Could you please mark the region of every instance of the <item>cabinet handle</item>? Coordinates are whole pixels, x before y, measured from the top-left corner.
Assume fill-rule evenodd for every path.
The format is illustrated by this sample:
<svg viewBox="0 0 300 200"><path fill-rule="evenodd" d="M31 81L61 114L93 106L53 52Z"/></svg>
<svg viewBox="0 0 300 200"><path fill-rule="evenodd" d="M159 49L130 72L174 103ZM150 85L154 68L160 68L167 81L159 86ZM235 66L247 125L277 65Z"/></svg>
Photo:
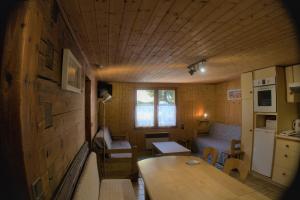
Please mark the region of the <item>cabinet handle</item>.
<svg viewBox="0 0 300 200"><path fill-rule="evenodd" d="M285 174L287 173L282 173L283 176L287 175Z"/></svg>
<svg viewBox="0 0 300 200"><path fill-rule="evenodd" d="M250 91L250 94L252 94L252 91Z"/></svg>
<svg viewBox="0 0 300 200"><path fill-rule="evenodd" d="M284 146L287 148L289 148L289 145L287 144Z"/></svg>
<svg viewBox="0 0 300 200"><path fill-rule="evenodd" d="M248 131L252 132L254 130L251 129Z"/></svg>
<svg viewBox="0 0 300 200"><path fill-rule="evenodd" d="M283 156L286 158L289 156L286 154Z"/></svg>

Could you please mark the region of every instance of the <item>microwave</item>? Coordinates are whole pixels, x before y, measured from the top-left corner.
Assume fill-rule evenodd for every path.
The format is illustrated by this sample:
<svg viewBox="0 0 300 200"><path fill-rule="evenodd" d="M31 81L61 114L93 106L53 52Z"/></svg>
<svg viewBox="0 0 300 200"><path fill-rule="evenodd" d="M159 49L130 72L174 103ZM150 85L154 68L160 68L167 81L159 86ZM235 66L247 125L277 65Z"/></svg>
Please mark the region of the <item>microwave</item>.
<svg viewBox="0 0 300 200"><path fill-rule="evenodd" d="M273 78L269 78L266 80L255 80L254 85L254 112L277 112L276 96L276 92L275 77Z"/></svg>

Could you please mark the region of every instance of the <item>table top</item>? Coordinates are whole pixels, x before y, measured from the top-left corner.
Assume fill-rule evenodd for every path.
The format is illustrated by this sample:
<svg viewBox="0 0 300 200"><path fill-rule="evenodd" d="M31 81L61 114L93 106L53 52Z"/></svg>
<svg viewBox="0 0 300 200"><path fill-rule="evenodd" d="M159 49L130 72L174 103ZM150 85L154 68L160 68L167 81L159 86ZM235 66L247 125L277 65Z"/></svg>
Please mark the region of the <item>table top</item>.
<svg viewBox="0 0 300 200"><path fill-rule="evenodd" d="M191 152L190 150L179 144L173 141L169 141L167 142L155 142L151 143L155 146L156 149L160 151L160 153L165 154L187 153Z"/></svg>
<svg viewBox="0 0 300 200"><path fill-rule="evenodd" d="M161 157L151 158L140 161L138 163L139 168L147 190L148 194L152 200L166 200L170 199L175 200L223 200L227 199L236 200L270 200L258 192L235 179L226 174L220 170L210 165L200 158L192 156L163 156ZM189 165L185 163L191 159L200 161L200 163L195 165Z"/></svg>

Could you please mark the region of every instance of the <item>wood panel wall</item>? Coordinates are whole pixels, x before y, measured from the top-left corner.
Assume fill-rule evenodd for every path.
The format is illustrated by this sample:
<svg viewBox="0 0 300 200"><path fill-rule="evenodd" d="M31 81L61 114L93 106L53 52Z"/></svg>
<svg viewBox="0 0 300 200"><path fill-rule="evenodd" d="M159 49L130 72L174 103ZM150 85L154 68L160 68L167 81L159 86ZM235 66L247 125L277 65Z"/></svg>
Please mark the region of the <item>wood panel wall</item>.
<svg viewBox="0 0 300 200"><path fill-rule="evenodd" d="M109 101L104 105L100 102L99 109L99 122L102 127L104 122L103 115L103 110L105 105L105 125L109 127L113 135L129 134L131 142L138 145L139 150L144 150L144 134L154 132L166 131L170 133L172 138L177 139L182 139L191 138L196 130L200 128L197 120L202 116L205 111L208 115L210 121L217 121L222 123L240 125L241 111L241 104L240 100L232 101L227 101L227 89L240 89L240 78L230 81L217 84L150 84L120 83L116 82L112 83L113 87L113 93L111 101ZM134 112L135 106L135 90L138 88L148 88L176 88L177 102L177 127L170 129L135 129L134 124L135 116ZM183 125L185 129L181 129Z"/></svg>
<svg viewBox="0 0 300 200"><path fill-rule="evenodd" d="M139 150L144 150L144 134L163 131L168 131L171 135L172 138L177 139L191 138L198 125L196 119L200 118L205 111L209 114L209 118L213 120L215 115L215 85L211 84L145 84L123 83L113 83L113 94L112 100L104 104L106 113L105 116L105 123L110 128L113 135L117 135L128 134L131 142L138 145ZM155 88L176 88L177 102L177 128L167 129L135 129L134 125L135 95L135 90L138 88L148 88L146 87ZM99 115L102 116L102 112L100 109ZM101 122L104 120L99 117ZM103 105L101 107L103 111Z"/></svg>
<svg viewBox="0 0 300 200"><path fill-rule="evenodd" d="M21 54L23 35L23 30L21 24L26 14L25 9L23 10L24 2L18 2L11 10L10 16L8 18L4 35L3 48L3 54L1 55L0 92L0 150L1 162L0 169L2 186L0 188L3 199L9 198L14 199L28 199L29 197L26 180L25 171L23 160L21 130L20 121L20 117L15 117L20 115L20 85L21 71L15 69L22 64L19 58Z"/></svg>
<svg viewBox="0 0 300 200"><path fill-rule="evenodd" d="M232 80L217 84L216 87L216 116L215 120L226 124L230 124L241 125L241 109L242 111L241 103L241 99L237 100L228 100L227 97L227 90L234 89L240 89L241 87L240 78L239 78Z"/></svg>
<svg viewBox="0 0 300 200"><path fill-rule="evenodd" d="M1 74L1 102L6 106L4 119L3 128L5 135L1 135L1 147L4 143L6 148L11 148L11 152L7 152L6 160L2 161L9 164L7 168L17 166L16 168L7 169L8 174L12 174L11 190L15 192L12 197L20 199L33 199L32 184L40 178L42 186L44 199L50 199L56 190L70 163L85 140L85 128L84 97L85 93L84 86L85 74L91 81L91 104L92 137L97 131L97 116L96 81L85 60L62 16L54 0L32 0L21 2L16 14L10 22L6 35L6 49L2 63ZM63 48L70 48L83 67L81 93L74 93L61 89L62 54ZM47 52L50 46L53 50L52 58Z"/></svg>

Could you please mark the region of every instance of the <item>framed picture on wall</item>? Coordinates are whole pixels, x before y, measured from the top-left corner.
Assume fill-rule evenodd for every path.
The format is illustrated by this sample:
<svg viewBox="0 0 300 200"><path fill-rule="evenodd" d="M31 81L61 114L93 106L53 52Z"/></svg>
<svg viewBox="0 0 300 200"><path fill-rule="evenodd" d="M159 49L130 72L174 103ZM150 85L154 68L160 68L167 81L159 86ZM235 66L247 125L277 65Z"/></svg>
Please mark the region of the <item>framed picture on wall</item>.
<svg viewBox="0 0 300 200"><path fill-rule="evenodd" d="M241 99L241 89L231 89L227 90L227 100L237 100Z"/></svg>
<svg viewBox="0 0 300 200"><path fill-rule="evenodd" d="M72 53L70 49L64 49L63 51L63 55L62 74L62 88L73 92L81 93L81 78L82 66Z"/></svg>

